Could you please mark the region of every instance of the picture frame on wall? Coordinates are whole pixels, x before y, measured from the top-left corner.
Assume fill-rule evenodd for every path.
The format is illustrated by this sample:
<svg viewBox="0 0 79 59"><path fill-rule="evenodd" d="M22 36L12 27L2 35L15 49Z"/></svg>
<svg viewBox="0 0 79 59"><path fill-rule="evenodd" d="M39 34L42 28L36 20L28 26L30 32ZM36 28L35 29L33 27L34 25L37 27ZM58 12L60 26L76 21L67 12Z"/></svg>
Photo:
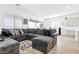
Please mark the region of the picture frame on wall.
<svg viewBox="0 0 79 59"><path fill-rule="evenodd" d="M28 19L23 19L23 24L27 24L28 23Z"/></svg>

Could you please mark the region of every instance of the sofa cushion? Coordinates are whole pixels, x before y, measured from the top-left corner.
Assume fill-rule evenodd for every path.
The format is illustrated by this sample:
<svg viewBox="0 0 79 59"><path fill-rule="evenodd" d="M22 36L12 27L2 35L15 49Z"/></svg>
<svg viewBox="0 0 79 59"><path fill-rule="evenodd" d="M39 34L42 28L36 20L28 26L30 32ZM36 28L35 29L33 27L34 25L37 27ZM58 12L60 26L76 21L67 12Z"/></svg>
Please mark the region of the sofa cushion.
<svg viewBox="0 0 79 59"><path fill-rule="evenodd" d="M10 29L2 29L2 35L7 36L11 36L12 35L9 30Z"/></svg>
<svg viewBox="0 0 79 59"><path fill-rule="evenodd" d="M32 29L28 29L28 32L26 33L33 33L33 30Z"/></svg>
<svg viewBox="0 0 79 59"><path fill-rule="evenodd" d="M31 29L30 32L34 34L36 33L36 29Z"/></svg>
<svg viewBox="0 0 79 59"><path fill-rule="evenodd" d="M15 31L12 29L10 29L10 33L13 35L15 35Z"/></svg>
<svg viewBox="0 0 79 59"><path fill-rule="evenodd" d="M15 40L11 38L5 38L3 42L0 42L0 54L19 54L19 43Z"/></svg>
<svg viewBox="0 0 79 59"><path fill-rule="evenodd" d="M20 32L17 30L13 30L15 31L15 35L20 35Z"/></svg>
<svg viewBox="0 0 79 59"><path fill-rule="evenodd" d="M24 33L34 33L35 34L36 33L36 29L23 29Z"/></svg>
<svg viewBox="0 0 79 59"><path fill-rule="evenodd" d="M20 34L24 34L24 31L21 29L19 30Z"/></svg>
<svg viewBox="0 0 79 59"><path fill-rule="evenodd" d="M46 30L46 28L44 34L46 36L50 36L50 30Z"/></svg>
<svg viewBox="0 0 79 59"><path fill-rule="evenodd" d="M29 33L28 32L29 29L23 29L24 34L25 33Z"/></svg>

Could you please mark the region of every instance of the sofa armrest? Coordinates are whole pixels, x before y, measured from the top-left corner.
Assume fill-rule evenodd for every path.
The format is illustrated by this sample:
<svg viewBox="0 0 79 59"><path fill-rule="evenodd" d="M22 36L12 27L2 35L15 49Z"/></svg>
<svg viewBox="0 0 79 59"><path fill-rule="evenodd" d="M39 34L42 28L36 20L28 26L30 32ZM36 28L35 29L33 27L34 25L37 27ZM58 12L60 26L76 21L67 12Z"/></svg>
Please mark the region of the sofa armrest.
<svg viewBox="0 0 79 59"><path fill-rule="evenodd" d="M51 33L51 37L54 37L52 38L57 39L57 33L53 33L52 35Z"/></svg>
<svg viewBox="0 0 79 59"><path fill-rule="evenodd" d="M57 35L57 33L53 33L52 32L51 37L55 37L53 36Z"/></svg>

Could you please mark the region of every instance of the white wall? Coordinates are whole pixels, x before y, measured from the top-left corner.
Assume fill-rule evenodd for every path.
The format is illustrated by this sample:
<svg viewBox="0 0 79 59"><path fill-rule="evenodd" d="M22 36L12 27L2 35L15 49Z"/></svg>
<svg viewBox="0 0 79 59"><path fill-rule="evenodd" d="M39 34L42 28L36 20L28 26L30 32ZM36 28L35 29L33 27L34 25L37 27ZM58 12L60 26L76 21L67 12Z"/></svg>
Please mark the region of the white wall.
<svg viewBox="0 0 79 59"><path fill-rule="evenodd" d="M46 29L50 29L50 26L53 30L53 28L57 29L57 34L58 32L58 28L62 26L65 26L64 19L61 17L56 17L52 18L44 19L45 21L45 27ZM61 24L59 25L53 26L52 23L53 22L59 22Z"/></svg>
<svg viewBox="0 0 79 59"><path fill-rule="evenodd" d="M37 19L39 18L32 13L32 12L27 9L26 10L22 8L18 7L20 6L12 5L7 5L9 4L5 5L0 5L0 29L3 28L3 27L4 24L5 26L4 26L5 27L10 28L6 25L6 23L11 26L15 26L14 25L13 20L14 22L14 16L17 16L23 18L30 19L28 18ZM28 24L26 25L24 24L23 26L23 19L17 19L16 17L16 27L20 28L22 23L22 28L28 28ZM5 20L8 14L10 17L11 15L10 19L12 20L8 21L10 20L5 21ZM11 19L11 17L12 17L12 18ZM21 23L21 21L22 21L22 22ZM12 27L12 28L13 28L14 27Z"/></svg>
<svg viewBox="0 0 79 59"><path fill-rule="evenodd" d="M16 18L15 21L15 28L19 28L17 29L22 28L23 24L23 20L19 18Z"/></svg>
<svg viewBox="0 0 79 59"><path fill-rule="evenodd" d="M75 13L71 14L65 15L57 17L56 17L45 19L46 23L45 24L47 25L44 27L48 29L49 27L53 28L51 22L56 21L61 23L60 26L61 27L79 27L79 13ZM62 35L65 35L74 36L74 31L68 30L66 30L62 28ZM67 20L65 20L65 17L67 17Z"/></svg>

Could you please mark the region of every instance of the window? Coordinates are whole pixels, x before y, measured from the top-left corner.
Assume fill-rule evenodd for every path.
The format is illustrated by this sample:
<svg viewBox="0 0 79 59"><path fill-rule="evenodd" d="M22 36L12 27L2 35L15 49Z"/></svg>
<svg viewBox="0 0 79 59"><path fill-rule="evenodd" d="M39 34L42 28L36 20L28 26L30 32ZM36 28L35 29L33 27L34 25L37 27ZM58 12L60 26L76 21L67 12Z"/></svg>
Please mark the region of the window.
<svg viewBox="0 0 79 59"><path fill-rule="evenodd" d="M60 22L58 21L53 21L52 24L53 28L54 26L55 28L60 26Z"/></svg>
<svg viewBox="0 0 79 59"><path fill-rule="evenodd" d="M29 28L36 28L35 23L36 22L29 22Z"/></svg>
<svg viewBox="0 0 79 59"><path fill-rule="evenodd" d="M3 28L9 29L12 28L10 29L14 28L14 18L13 17L5 16L4 20L3 21Z"/></svg>

